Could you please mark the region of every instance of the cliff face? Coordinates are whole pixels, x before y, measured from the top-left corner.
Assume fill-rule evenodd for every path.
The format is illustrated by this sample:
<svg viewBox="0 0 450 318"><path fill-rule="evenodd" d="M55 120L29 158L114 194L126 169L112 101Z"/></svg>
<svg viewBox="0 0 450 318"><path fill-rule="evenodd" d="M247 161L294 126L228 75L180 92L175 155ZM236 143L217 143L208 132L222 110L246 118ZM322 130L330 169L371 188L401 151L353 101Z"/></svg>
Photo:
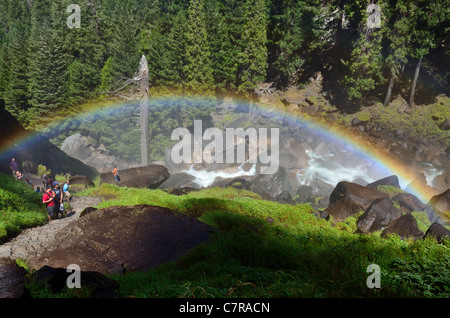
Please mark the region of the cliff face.
<svg viewBox="0 0 450 318"><path fill-rule="evenodd" d="M5 109L5 101L0 99L0 172L7 174L11 173L9 165L12 157L18 161L21 172L22 170L22 164L26 161L34 163L36 167L41 164L52 170L54 174L64 173L70 171L73 175L77 174L84 175L93 180L99 173L93 168L84 164L78 160L68 156L46 138L33 131L28 131L22 127L18 120Z"/></svg>

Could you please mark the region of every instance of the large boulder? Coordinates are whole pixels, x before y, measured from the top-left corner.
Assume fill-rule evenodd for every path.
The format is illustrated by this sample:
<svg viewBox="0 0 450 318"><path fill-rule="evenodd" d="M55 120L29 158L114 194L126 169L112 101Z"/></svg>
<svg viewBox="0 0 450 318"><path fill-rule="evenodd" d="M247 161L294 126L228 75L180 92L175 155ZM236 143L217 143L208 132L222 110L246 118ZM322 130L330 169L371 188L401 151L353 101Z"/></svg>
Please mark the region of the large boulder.
<svg viewBox="0 0 450 318"><path fill-rule="evenodd" d="M344 197L344 198L335 202L334 202L328 206L325 210L326 213L333 216L333 221L338 222L345 220L346 218L351 216L361 211L362 211L362 209L361 205L356 203L352 200L348 198Z"/></svg>
<svg viewBox="0 0 450 318"><path fill-rule="evenodd" d="M372 202L377 199L390 197L385 193L379 191L375 189L363 186L354 183L343 181L337 184L330 196L330 205L339 200L345 198L351 200L357 204L361 205L364 211Z"/></svg>
<svg viewBox="0 0 450 318"><path fill-rule="evenodd" d="M184 172L180 172L178 173L172 174L158 187L161 189L175 189L190 188L190 187L194 188L196 186L192 183L195 179L195 177L191 175Z"/></svg>
<svg viewBox="0 0 450 318"><path fill-rule="evenodd" d="M156 165L148 165L150 166L131 168L123 170L119 170L119 174L120 178L119 186L127 187L146 188L158 188L162 183L168 179L170 175L168 171L164 166ZM112 184L116 184L113 173L111 171L106 173L101 173L101 181L107 183Z"/></svg>
<svg viewBox="0 0 450 318"><path fill-rule="evenodd" d="M382 237L385 237L390 234L394 233L398 235L402 238L411 238L418 239L423 237L424 233L419 229L417 225L417 221L412 214L406 214L391 222L389 225L381 234Z"/></svg>
<svg viewBox="0 0 450 318"><path fill-rule="evenodd" d="M76 176L72 176L70 180L70 184L74 185L78 185L83 186L86 188L95 186L94 182L91 181L88 177L81 175L74 175Z"/></svg>
<svg viewBox="0 0 450 318"><path fill-rule="evenodd" d="M19 298L24 296L24 291L25 283L24 276L26 275L26 271L8 258L0 258L0 298Z"/></svg>
<svg viewBox="0 0 450 318"><path fill-rule="evenodd" d="M413 194L407 193L399 193L392 197L393 201L398 203L401 209L406 212L421 211L426 210L427 206L415 196Z"/></svg>
<svg viewBox="0 0 450 318"><path fill-rule="evenodd" d="M432 182L433 187L441 191L445 191L445 190L450 188L450 171L446 171L439 175L434 178Z"/></svg>
<svg viewBox="0 0 450 318"><path fill-rule="evenodd" d="M95 271L101 273L121 273L129 271L145 271L159 266L164 263L175 260L197 245L207 241L214 229L192 217L166 208L144 205L136 206L115 206L92 211L82 217L76 222L72 222L59 232L46 250L34 257L28 257L27 262L30 269L39 269L46 265L56 268L66 268L71 264L77 264L82 271Z"/></svg>
<svg viewBox="0 0 450 318"><path fill-rule="evenodd" d="M91 145L88 140L87 137L83 137L81 134L77 133L66 138L61 146L61 150L65 152L67 155L80 160L84 160L88 159L92 151Z"/></svg>
<svg viewBox="0 0 450 318"><path fill-rule="evenodd" d="M96 298L108 298L117 297L116 290L120 285L114 280L107 277L101 273L92 271L79 271L80 279L80 287L88 289L92 292L91 297ZM44 266L34 273L33 277L37 283L46 283L52 293L61 293L67 285L67 279L74 273L70 269L69 271L65 268L53 268L49 266Z"/></svg>
<svg viewBox="0 0 450 318"><path fill-rule="evenodd" d="M276 200L278 196L283 193L286 189L290 194L294 194L297 189L292 187L289 179L289 175L287 171L284 167L279 167L278 171L274 174L261 174L256 177L252 182L250 190L262 196L263 198L269 196L272 200Z"/></svg>
<svg viewBox="0 0 450 318"><path fill-rule="evenodd" d="M438 242L442 242L443 239L450 239L450 230L449 230L442 225L436 222L429 227L424 236L424 238L429 237L434 237Z"/></svg>
<svg viewBox="0 0 450 318"><path fill-rule="evenodd" d="M402 215L402 211L394 206L394 204L390 198L380 198L374 200L372 204L368 207L364 214L360 216L357 222L357 233L371 233L377 231L382 230L388 226L391 222L401 217Z"/></svg>
<svg viewBox="0 0 450 318"><path fill-rule="evenodd" d="M450 211L450 189L449 189L444 192L435 196L434 196L430 199L429 203L433 208L439 212L443 213L449 211Z"/></svg>
<svg viewBox="0 0 450 318"><path fill-rule="evenodd" d="M392 175L387 177L368 184L367 187L376 189L377 187L381 185L384 186L391 186L395 187L399 189L401 188L400 186L398 177L396 175Z"/></svg>
<svg viewBox="0 0 450 318"><path fill-rule="evenodd" d="M60 149L70 156L77 159L101 172L105 172L111 170L114 165L118 165L118 161L115 156L110 155L108 151L103 144L102 144L96 148L89 138L78 133L70 136L65 139Z"/></svg>

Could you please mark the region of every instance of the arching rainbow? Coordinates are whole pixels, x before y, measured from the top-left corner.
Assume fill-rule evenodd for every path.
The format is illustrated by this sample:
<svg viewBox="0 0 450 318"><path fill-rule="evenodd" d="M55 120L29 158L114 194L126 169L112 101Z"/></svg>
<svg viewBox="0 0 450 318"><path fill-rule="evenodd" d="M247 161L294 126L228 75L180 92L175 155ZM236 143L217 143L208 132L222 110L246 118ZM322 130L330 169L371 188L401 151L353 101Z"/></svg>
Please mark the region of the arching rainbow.
<svg viewBox="0 0 450 318"><path fill-rule="evenodd" d="M397 175L403 185L409 185L408 190L414 194L425 203L435 194L426 184L415 182L411 184L411 181L416 180L419 171L414 171L411 167L389 155L386 151L370 143L359 135L349 129L337 125L333 125L328 122L295 114L286 113L284 110L270 108L270 112L287 120L288 123L293 125L300 124L318 132L326 138L344 143L354 149L359 155L371 160L387 172ZM138 101L134 102L117 102L105 101L107 102L97 104L85 112L81 112L56 120L48 125L48 127L55 127L59 124L67 120L74 119L82 120L93 114L99 113L104 110L119 109L130 103L139 103ZM25 147L29 143L33 143L40 132L37 132L20 138L12 145L0 150L0 155L8 152L12 147L20 145ZM169 103L175 99L180 98L175 95L168 96L152 97L149 103ZM262 112L268 111L269 107L259 104L254 104L253 107ZM249 102L235 101L237 103L247 105ZM199 97L198 100L203 100Z"/></svg>

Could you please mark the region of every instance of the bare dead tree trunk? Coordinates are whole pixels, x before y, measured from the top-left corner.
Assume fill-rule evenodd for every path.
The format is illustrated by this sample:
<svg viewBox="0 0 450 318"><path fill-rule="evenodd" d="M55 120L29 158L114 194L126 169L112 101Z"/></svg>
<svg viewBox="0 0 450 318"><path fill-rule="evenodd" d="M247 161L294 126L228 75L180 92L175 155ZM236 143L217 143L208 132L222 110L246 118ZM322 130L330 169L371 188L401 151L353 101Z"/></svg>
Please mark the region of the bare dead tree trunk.
<svg viewBox="0 0 450 318"><path fill-rule="evenodd" d="M384 103L385 108L386 107L389 106L391 100L391 96L394 83L395 79L393 74L391 77L391 78L388 89Z"/></svg>
<svg viewBox="0 0 450 318"><path fill-rule="evenodd" d="M422 58L421 56L416 66L415 72L413 80L411 92L410 99L409 103L411 107L414 106L414 98L416 87L417 81L419 74L420 69L422 60Z"/></svg>
<svg viewBox="0 0 450 318"><path fill-rule="evenodd" d="M141 143L141 162L142 166L148 166L150 161L149 148L149 85L148 64L145 56L143 54L140 64L139 72L140 76L140 121Z"/></svg>

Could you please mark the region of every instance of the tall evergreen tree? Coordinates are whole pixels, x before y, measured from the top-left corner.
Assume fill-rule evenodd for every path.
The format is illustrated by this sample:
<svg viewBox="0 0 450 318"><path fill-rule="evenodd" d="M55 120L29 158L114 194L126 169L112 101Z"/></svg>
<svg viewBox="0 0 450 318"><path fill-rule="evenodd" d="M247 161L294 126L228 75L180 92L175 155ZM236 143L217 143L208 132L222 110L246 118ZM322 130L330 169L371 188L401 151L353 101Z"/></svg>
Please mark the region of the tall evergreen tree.
<svg viewBox="0 0 450 318"><path fill-rule="evenodd" d="M374 90L376 86L382 84L385 80L382 73L383 62L381 41L382 39L382 34L378 28L368 27L367 20L368 16L363 14L363 18L360 23L359 30L359 37L354 46L350 59L343 62L348 71L344 79L344 84L349 102L355 105L360 106L370 92ZM367 6L364 6L363 9L365 13Z"/></svg>
<svg viewBox="0 0 450 318"><path fill-rule="evenodd" d="M43 113L53 111L62 106L65 102L65 97L64 89L67 64L67 56L64 51L62 45L63 42L57 28L57 24L55 20L58 16L54 16L55 5L48 1L42 0L33 2L31 17L31 30L29 64L29 79L30 102L32 107L30 117L35 118Z"/></svg>
<svg viewBox="0 0 450 318"><path fill-rule="evenodd" d="M211 58L214 80L217 90L223 94L227 93L231 93L236 90L237 86L236 77L238 73L239 63L239 53L243 50L243 46L241 38L243 31L243 26L244 18L242 0L224 0L222 1L208 1L206 5L207 11L207 25L209 45L211 52Z"/></svg>
<svg viewBox="0 0 450 318"><path fill-rule="evenodd" d="M190 3L188 13L189 17L188 28L186 35L187 42L186 53L186 64L185 68L186 78L186 87L188 92L196 94L198 93L209 94L212 92L213 86L213 81L211 60L211 56L208 44L206 25L206 15L203 0L191 0Z"/></svg>
<svg viewBox="0 0 450 318"><path fill-rule="evenodd" d="M267 16L267 8L265 0L246 0L244 7L245 22L243 27L242 42L244 46L242 51L239 55L239 65L240 67L238 91L246 96L252 97L254 88L259 84L264 82L266 78L267 66Z"/></svg>
<svg viewBox="0 0 450 318"><path fill-rule="evenodd" d="M28 15L24 14L24 18L16 21L12 26L10 48L9 55L10 67L9 76L9 93L8 91L9 110L15 115L22 119L26 118L26 112L30 106L28 102L30 94L28 88L29 73L28 72L28 49L27 45L29 37L28 24L25 19Z"/></svg>

